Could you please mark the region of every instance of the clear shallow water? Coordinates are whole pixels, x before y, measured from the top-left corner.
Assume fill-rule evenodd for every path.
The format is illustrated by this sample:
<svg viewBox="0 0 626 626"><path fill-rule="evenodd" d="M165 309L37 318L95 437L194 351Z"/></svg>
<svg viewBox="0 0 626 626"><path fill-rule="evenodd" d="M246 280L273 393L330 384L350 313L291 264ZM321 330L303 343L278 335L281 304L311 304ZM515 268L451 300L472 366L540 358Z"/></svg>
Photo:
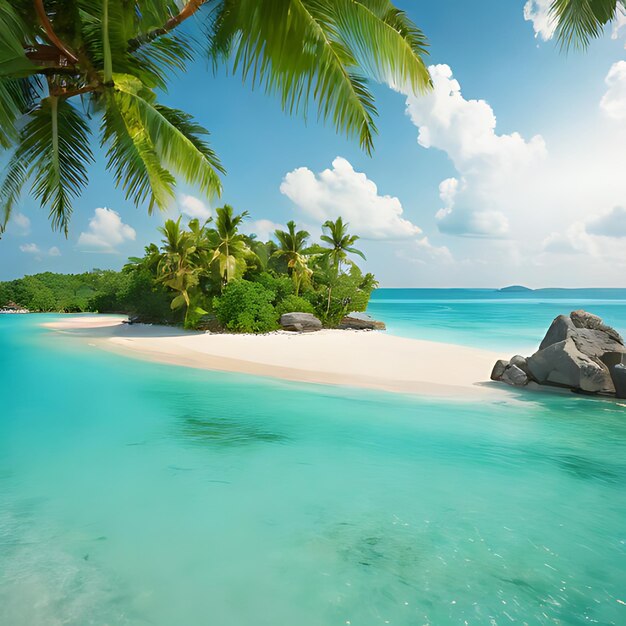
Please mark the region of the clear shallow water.
<svg viewBox="0 0 626 626"><path fill-rule="evenodd" d="M482 624L625 624L626 613L626 408L615 402L539 394L492 403L460 403L294 384L150 364L104 353L35 327L42 316L3 316L0 325L0 624L9 626L113 624L261 626L267 625Z"/></svg>
<svg viewBox="0 0 626 626"><path fill-rule="evenodd" d="M417 338L441 341L491 349L504 349L512 354L516 351L526 355L534 352L554 317L581 308L601 316L605 321L626 333L626 289L579 289L573 290L549 289L519 293L464 289L380 289L373 294L369 309L371 315L386 322L390 333Z"/></svg>

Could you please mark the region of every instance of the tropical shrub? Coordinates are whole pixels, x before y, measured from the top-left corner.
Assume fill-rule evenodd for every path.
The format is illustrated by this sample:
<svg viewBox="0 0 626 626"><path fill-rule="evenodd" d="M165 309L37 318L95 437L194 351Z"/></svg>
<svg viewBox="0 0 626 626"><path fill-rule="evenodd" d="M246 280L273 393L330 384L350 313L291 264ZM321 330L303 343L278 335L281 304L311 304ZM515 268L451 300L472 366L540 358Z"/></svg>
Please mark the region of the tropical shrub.
<svg viewBox="0 0 626 626"><path fill-rule="evenodd" d="M254 281L262 285L274 294L272 301L274 305L283 300L294 293L294 286L292 280L285 275L278 276L265 272L259 275Z"/></svg>
<svg viewBox="0 0 626 626"><path fill-rule="evenodd" d="M315 314L316 312L312 304L305 298L291 294L286 297L282 300L278 302L275 308L278 316L279 316L285 313L296 312L301 312Z"/></svg>
<svg viewBox="0 0 626 626"><path fill-rule="evenodd" d="M250 333L268 332L278 327L278 316L272 302L276 295L261 284L241 279L232 281L224 287L222 295L214 298L213 303L213 310L220 324L228 330L233 332Z"/></svg>

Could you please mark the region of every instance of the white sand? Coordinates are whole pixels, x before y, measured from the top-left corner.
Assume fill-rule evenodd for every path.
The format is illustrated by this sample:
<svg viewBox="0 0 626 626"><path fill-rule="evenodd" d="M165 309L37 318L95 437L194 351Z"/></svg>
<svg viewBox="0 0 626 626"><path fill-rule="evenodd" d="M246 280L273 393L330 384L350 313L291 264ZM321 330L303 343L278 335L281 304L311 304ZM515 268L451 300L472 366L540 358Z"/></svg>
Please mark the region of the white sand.
<svg viewBox="0 0 626 626"><path fill-rule="evenodd" d="M279 332L262 335L236 335L187 332L170 327L122 324L122 317L80 316L43 324L48 327L88 338L100 346L140 358L176 365L273 377L294 381L370 388L403 393L415 393L438 396L475 397L504 392L503 386L489 383L489 376L494 363L500 357L498 353L456 345L397 337L381 332L331 330L302 334Z"/></svg>

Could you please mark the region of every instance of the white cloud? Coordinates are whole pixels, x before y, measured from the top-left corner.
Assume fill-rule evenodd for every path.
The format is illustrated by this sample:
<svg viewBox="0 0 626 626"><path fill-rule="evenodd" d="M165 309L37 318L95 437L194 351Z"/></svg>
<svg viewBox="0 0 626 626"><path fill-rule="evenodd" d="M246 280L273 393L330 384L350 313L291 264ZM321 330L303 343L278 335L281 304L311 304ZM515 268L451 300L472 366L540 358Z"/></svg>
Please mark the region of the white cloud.
<svg viewBox="0 0 626 626"><path fill-rule="evenodd" d="M602 215L590 219L587 224L587 231L594 235L615 238L622 238L626 237L626 208L620 206L616 206L610 211Z"/></svg>
<svg viewBox="0 0 626 626"><path fill-rule="evenodd" d="M268 241L272 236L275 230L284 230L285 226L266 219L260 219L249 222L245 222L242 226L242 231L247 234L255 234L260 241Z"/></svg>
<svg viewBox="0 0 626 626"><path fill-rule="evenodd" d="M550 8L553 0L528 0L524 6L524 20L532 22L536 38L540 38L544 41L550 40L553 36L556 29L556 23L550 13Z"/></svg>
<svg viewBox="0 0 626 626"><path fill-rule="evenodd" d="M617 3L617 9L616 16L614 20L611 38L615 40L619 38L621 29L626 27L626 8L619 3Z"/></svg>
<svg viewBox="0 0 626 626"><path fill-rule="evenodd" d="M15 226L15 232L20 235L25 236L30 233L31 222L29 218L25 215L19 212L14 212L11 216L10 224Z"/></svg>
<svg viewBox="0 0 626 626"><path fill-rule="evenodd" d="M559 254L583 254L593 256L597 256L598 251L595 243L587 231L586 226L584 222L578 221L569 226L564 233L552 233L543 240L542 247L544 252Z"/></svg>
<svg viewBox="0 0 626 626"><path fill-rule="evenodd" d="M26 244L20 245L19 248L22 252L29 254L34 254L38 255L41 254L41 251L37 244L33 243L28 243Z"/></svg>
<svg viewBox="0 0 626 626"><path fill-rule="evenodd" d="M544 239L542 246L543 252L563 255L582 254L589 258L600 260L605 260L622 265L626 262L623 250L624 246L621 239L626 237L626 209L622 207L615 207L608 212L597 216L593 215L586 219L573 222L563 233L554 232Z"/></svg>
<svg viewBox="0 0 626 626"><path fill-rule="evenodd" d="M197 219L202 223L211 217L211 211L207 204L197 197L187 194L180 194L178 200L180 213L192 219Z"/></svg>
<svg viewBox="0 0 626 626"><path fill-rule="evenodd" d="M441 182L439 189L443 207L436 214L440 231L447 234L499 238L509 233L509 222L504 212L520 187L524 185L533 168L541 162L547 154L544 139L538 135L527 141L519 133L501 134L496 133L496 118L492 108L485 100L468 100L463 97L460 86L448 65L436 65L429 68L433 81L433 90L425 95L415 95L408 89L401 90L407 97L407 113L418 130L418 143L425 148L436 148L446 152L459 174L459 178L449 178Z"/></svg>
<svg viewBox="0 0 626 626"><path fill-rule="evenodd" d="M54 246L49 248L47 252L42 251L38 245L34 243L29 243L18 246L23 253L30 254L34 255L40 260L42 256L46 256L55 257L61 256L61 252L58 247Z"/></svg>
<svg viewBox="0 0 626 626"><path fill-rule="evenodd" d="M605 114L609 117L616 120L626 120L626 61L618 61L612 65L605 79L606 84L608 88L600 103L600 107Z"/></svg>
<svg viewBox="0 0 626 626"><path fill-rule="evenodd" d="M105 253L113 253L117 252L117 246L128 241L134 241L136 237L136 233L134 229L128 225L122 222L120 215L115 211L107 208L96 208L94 214L89 223L88 230L80 233L78 240L78 246L86 251L93 251Z"/></svg>
<svg viewBox="0 0 626 626"><path fill-rule="evenodd" d="M386 195L379 195L376 184L363 173L355 171L352 165L345 158L336 157L332 163L332 169L327 169L316 175L306 167L296 169L286 175L279 190L288 197L304 215L320 222L341 216L349 223L352 232L366 239L406 239L415 237L422 232L419 227L403 217L403 208L399 198Z"/></svg>

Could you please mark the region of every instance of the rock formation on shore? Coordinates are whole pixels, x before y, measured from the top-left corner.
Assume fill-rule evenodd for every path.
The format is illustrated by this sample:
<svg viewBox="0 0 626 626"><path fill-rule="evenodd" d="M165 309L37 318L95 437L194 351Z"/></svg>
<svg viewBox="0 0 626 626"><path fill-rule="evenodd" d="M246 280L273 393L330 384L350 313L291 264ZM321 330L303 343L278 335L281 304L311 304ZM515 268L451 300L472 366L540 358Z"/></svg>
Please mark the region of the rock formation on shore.
<svg viewBox="0 0 626 626"><path fill-rule="evenodd" d="M579 310L572 312L569 316L561 315L554 319L539 347L538 351L528 358L516 355L509 361L500 360L495 364L491 376L492 380L501 381L516 386L524 386L533 381L542 385L550 385L568 388L576 391L596 394L613 395L622 398L626 398L626 349L623 339L617 331L604 323L601 318L585 311Z"/></svg>
<svg viewBox="0 0 626 626"><path fill-rule="evenodd" d="M297 332L309 332L321 330L322 324L320 320L312 314L301 312L292 312L281 315L280 322L281 327L285 330Z"/></svg>

